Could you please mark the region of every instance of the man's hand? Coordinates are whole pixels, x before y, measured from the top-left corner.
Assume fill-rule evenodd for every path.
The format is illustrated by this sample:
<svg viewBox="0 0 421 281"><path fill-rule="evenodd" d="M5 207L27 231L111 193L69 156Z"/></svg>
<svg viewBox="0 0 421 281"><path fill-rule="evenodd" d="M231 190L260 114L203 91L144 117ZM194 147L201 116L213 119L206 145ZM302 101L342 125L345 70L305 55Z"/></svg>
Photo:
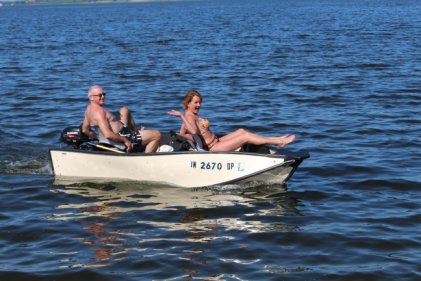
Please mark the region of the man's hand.
<svg viewBox="0 0 421 281"><path fill-rule="evenodd" d="M133 145L127 138L125 142L124 143L124 144L126 147L126 151L128 152L132 151L133 147Z"/></svg>

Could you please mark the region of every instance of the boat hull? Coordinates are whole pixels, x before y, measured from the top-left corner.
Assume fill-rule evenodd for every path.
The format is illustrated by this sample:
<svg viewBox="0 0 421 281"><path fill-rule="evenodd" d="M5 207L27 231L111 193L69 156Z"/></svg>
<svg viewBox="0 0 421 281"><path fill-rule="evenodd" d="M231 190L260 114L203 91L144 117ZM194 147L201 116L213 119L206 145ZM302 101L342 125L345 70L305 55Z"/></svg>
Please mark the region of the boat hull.
<svg viewBox="0 0 421 281"><path fill-rule="evenodd" d="M119 154L108 152L73 150L51 149L50 154L53 171L56 178L65 179L98 179L121 180L131 180L145 182L153 182L186 187L200 187L236 183L259 182L266 183L283 183L288 180L302 160L309 155L288 156L277 154L269 155L253 153L235 152L205 152L190 151L163 153L145 153Z"/></svg>

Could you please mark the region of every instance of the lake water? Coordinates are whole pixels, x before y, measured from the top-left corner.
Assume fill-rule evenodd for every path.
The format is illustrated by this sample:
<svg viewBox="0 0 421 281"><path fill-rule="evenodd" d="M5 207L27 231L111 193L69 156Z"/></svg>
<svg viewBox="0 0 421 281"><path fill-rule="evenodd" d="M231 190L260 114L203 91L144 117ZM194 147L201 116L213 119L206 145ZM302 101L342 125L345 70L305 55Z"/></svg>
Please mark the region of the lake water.
<svg viewBox="0 0 421 281"><path fill-rule="evenodd" d="M421 116L421 1L344 1L336 0L237 1L214 1L123 4L0 7L0 199L0 280L354 280L421 280ZM312 157L305 160L286 186L230 186L212 189L187 189L128 182L88 183L65 186L53 179L47 149L59 146L59 132L66 126L80 124L87 101L86 90L92 84L101 84L107 93L107 105L110 110L126 104L133 110L138 123L164 131L180 128L180 121L165 114L172 108L181 109L181 100L187 89L196 88L205 96L201 115L211 119L214 132L226 133L241 127L264 135L297 134L297 141L287 147L292 150L307 149Z"/></svg>

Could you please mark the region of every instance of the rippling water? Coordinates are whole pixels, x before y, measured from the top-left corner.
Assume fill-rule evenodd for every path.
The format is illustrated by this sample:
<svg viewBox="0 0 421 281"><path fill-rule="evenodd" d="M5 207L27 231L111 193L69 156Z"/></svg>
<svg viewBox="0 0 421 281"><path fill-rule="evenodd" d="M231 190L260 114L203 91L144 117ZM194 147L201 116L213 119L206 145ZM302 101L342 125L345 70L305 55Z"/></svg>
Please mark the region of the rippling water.
<svg viewBox="0 0 421 281"><path fill-rule="evenodd" d="M420 186L421 180L421 52L421 4L417 1L280 1L229 1L6 7L0 7L0 150L0 246L0 280L128 280L151 279L187 280L419 280L421 276ZM306 149L312 154L296 172L287 186L229 186L211 189L184 189L131 182L88 183L65 186L52 178L47 149L58 146L58 134L63 127L81 123L88 86L99 83L105 88L109 109L128 104L141 124L164 131L180 128L179 120L166 115L167 110L181 107L180 101L187 89L198 88L205 98L201 114L211 119L214 130L222 134L241 127L266 135L296 133L299 139L289 149Z"/></svg>

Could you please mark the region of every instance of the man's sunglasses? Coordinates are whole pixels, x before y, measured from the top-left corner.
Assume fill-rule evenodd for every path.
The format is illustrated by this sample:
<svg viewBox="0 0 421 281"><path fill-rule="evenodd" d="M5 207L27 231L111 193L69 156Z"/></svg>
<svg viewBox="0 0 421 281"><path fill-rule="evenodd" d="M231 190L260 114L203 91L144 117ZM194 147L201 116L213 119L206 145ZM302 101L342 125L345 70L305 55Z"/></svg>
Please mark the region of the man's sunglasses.
<svg viewBox="0 0 421 281"><path fill-rule="evenodd" d="M99 96L97 97L101 98L106 96L106 93L104 92L96 95L90 95L93 96Z"/></svg>

